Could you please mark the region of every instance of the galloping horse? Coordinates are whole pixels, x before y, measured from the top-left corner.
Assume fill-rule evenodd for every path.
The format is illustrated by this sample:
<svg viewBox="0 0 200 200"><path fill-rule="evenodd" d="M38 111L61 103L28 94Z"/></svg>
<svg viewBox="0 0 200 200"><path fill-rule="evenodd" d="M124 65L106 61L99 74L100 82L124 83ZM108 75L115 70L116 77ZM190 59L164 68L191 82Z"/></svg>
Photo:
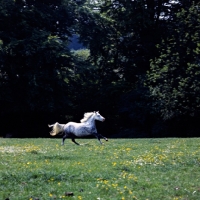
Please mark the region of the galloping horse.
<svg viewBox="0 0 200 200"><path fill-rule="evenodd" d="M108 139L100 134L97 133L96 125L95 124L95 120L102 121L102 122L105 121L105 118L100 115L98 111L93 111L95 112L89 112L84 114L84 118L79 121L82 123L69 122L66 124L59 124L58 122L54 123L56 124L48 125L49 127L53 127L51 133L50 131L50 135L54 136L61 132L64 134L62 141L62 145L64 145L64 142L66 138L71 138L71 139L75 144L80 145L80 144L75 141L75 137L81 137L90 135L94 135L99 141L101 145L102 143L100 139L101 138L102 138L107 141L108 141Z"/></svg>

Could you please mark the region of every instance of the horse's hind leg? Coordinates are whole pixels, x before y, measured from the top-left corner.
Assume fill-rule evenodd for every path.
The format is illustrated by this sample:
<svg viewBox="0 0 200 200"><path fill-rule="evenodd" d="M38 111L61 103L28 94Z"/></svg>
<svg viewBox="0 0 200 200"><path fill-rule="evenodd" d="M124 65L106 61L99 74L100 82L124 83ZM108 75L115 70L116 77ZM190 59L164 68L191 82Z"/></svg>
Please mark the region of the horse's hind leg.
<svg viewBox="0 0 200 200"><path fill-rule="evenodd" d="M67 134L65 134L62 139L62 141L61 145L64 145L64 142L67 137Z"/></svg>
<svg viewBox="0 0 200 200"><path fill-rule="evenodd" d="M78 145L80 145L80 144L76 142L74 138L70 139L73 140L71 141Z"/></svg>

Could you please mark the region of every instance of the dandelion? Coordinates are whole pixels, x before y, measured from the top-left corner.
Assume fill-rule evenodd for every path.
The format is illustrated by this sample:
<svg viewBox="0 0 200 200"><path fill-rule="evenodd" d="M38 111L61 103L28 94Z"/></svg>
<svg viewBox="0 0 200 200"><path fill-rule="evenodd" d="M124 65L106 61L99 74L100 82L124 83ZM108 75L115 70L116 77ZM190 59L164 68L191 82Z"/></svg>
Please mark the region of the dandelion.
<svg viewBox="0 0 200 200"><path fill-rule="evenodd" d="M78 199L81 200L82 200L82 196L78 196Z"/></svg>
<svg viewBox="0 0 200 200"><path fill-rule="evenodd" d="M52 197L53 196L50 192L49 196Z"/></svg>
<svg viewBox="0 0 200 200"><path fill-rule="evenodd" d="M116 183L115 185L113 182L112 186L115 188L119 185Z"/></svg>

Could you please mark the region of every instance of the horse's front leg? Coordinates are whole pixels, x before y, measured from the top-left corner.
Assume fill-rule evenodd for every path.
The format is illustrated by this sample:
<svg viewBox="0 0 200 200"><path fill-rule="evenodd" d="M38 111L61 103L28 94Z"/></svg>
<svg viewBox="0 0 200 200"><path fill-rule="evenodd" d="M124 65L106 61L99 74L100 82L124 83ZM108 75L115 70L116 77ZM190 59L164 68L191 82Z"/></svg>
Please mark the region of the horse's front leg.
<svg viewBox="0 0 200 200"><path fill-rule="evenodd" d="M108 139L100 134L98 135L106 141L108 141Z"/></svg>
<svg viewBox="0 0 200 200"><path fill-rule="evenodd" d="M94 134L95 136L99 141L101 145L103 144L100 139L101 138L106 139L104 140L108 141L108 139L100 134L96 133Z"/></svg>
<svg viewBox="0 0 200 200"><path fill-rule="evenodd" d="M103 144L101 141L99 136L96 136L101 145Z"/></svg>
<svg viewBox="0 0 200 200"><path fill-rule="evenodd" d="M98 134L99 139L100 138L102 138L107 141L108 141L108 139L102 135L100 134Z"/></svg>

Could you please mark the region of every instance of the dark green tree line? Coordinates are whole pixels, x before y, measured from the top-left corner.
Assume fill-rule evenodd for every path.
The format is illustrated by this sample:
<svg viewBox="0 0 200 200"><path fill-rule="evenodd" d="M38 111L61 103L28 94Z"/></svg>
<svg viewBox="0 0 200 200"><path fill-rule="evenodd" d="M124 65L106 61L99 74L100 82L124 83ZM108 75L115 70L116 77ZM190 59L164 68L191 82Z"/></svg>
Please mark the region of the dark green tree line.
<svg viewBox="0 0 200 200"><path fill-rule="evenodd" d="M115 0L110 1L74 0L45 1L25 0L15 0L1 1L0 10L0 99L1 118L5 124L10 121L15 121L14 126L18 126L19 131L23 124L28 124L25 131L29 130L33 123L45 124L57 121L64 123L68 120L79 120L85 111L99 110L107 118L105 128L111 133L127 134L125 136L139 137L168 136L161 133L168 125L161 119L160 114L165 119L176 117L192 115L197 116L199 104L198 90L199 70L199 6L188 0L173 2L162 0L133 1ZM87 49L78 51L69 51L68 46L72 34L78 34L81 41Z"/></svg>
<svg viewBox="0 0 200 200"><path fill-rule="evenodd" d="M160 54L156 59L151 60L151 69L148 75L149 84L151 95L154 99L155 105L155 109L160 112L163 118L167 119L178 116L179 117L185 115L191 115L193 116L199 113L200 99L199 100L200 92L200 85L199 87L200 76L200 14L198 5L193 4L189 9L182 9L177 15L171 27L171 33L169 37L160 44L159 43L158 47Z"/></svg>
<svg viewBox="0 0 200 200"><path fill-rule="evenodd" d="M199 7L191 1L181 1L177 2L161 1L125 1L116 0L112 1L98 1L97 7L100 15L95 12L91 12L91 8L88 14L90 21L81 21L81 38L90 48L92 60L101 68L104 75L102 79L107 88L109 99L113 99L114 104L113 109L117 120L117 113L121 116L119 124L124 121L121 125L127 125L129 132L135 127L146 127L145 131L150 131L157 128L151 126L155 123L155 127L160 126L165 127L165 122L161 123L162 119L157 114L161 113L164 119L169 119L173 115L177 117L188 116L189 113L193 115L198 112L198 59L198 42L199 44L198 31ZM164 78L160 79L156 77L165 67L165 62L170 62L171 69L177 68L177 72L173 71L170 75L174 76L182 71L179 75L185 77L181 81L182 93L176 91L176 86L163 83ZM182 51L183 55L178 56L174 54L175 59L180 59L179 63L167 59L163 56L159 59L160 63L155 70L155 65L152 61L159 56L161 52L169 52L168 45L171 49L170 43L175 43L171 45L176 45L177 51ZM146 80L146 73L151 67L151 82L149 82L149 89L142 85ZM189 51L179 46L181 42L178 41L186 34L185 43L185 47L193 46ZM171 42L168 38L176 32L176 36ZM186 88L185 78L190 82ZM189 15L188 12L194 11L193 6L196 9L194 13ZM190 67L185 68L184 65L188 65L188 60ZM105 95L107 91L104 91L101 96ZM163 76L170 76L164 72ZM110 74L113 79L108 79ZM181 9L185 9L184 15ZM156 97L151 100L150 96ZM187 23L184 17L188 19ZM172 53L167 55L171 57ZM157 48L160 44L161 48ZM191 76L192 73L196 75ZM187 57L185 61L184 57ZM164 129L160 127L160 130Z"/></svg>
<svg viewBox="0 0 200 200"><path fill-rule="evenodd" d="M14 121L18 124L26 121L27 115L31 118L30 113L39 113L37 114L53 112L58 113L63 113L63 109L71 110L72 105L70 98L70 93L71 89L65 80L72 75L70 72L73 67L71 54L67 48L69 38L73 32L73 27L75 23L76 10L77 6L76 1L34 1L30 0L22 1L9 1L1 1L0 12L0 36L1 48L0 71L1 75L0 86L0 106L2 118L8 121ZM36 119L33 117L33 121Z"/></svg>

